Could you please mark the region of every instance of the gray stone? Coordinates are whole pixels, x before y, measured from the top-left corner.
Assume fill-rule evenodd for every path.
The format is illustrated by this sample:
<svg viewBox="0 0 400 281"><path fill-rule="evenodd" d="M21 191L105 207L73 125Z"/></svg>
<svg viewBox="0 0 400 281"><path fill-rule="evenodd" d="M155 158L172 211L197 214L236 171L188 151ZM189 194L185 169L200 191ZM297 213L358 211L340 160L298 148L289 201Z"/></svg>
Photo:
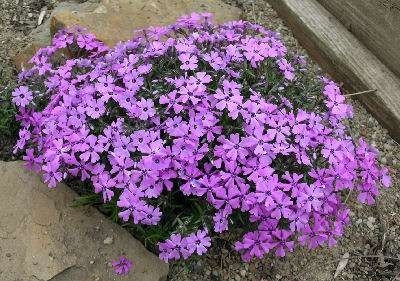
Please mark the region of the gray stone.
<svg viewBox="0 0 400 281"><path fill-rule="evenodd" d="M28 61L39 48L50 44L52 35L60 28L71 27L78 25L86 28L91 32L95 34L98 39L104 42L109 46L114 46L117 42L127 40L131 38L134 30L144 28L151 26L159 26L173 23L180 16L194 12L212 12L217 23L240 19L242 15L241 10L237 8L215 0L97 0L92 0L80 4L75 2L62 2L58 4L51 14L48 20L34 30L30 35L32 42L20 53L13 58L15 66L19 69L25 68L29 68Z"/></svg>
<svg viewBox="0 0 400 281"><path fill-rule="evenodd" d="M105 245L109 245L113 244L113 237L106 237L103 242Z"/></svg>
<svg viewBox="0 0 400 281"><path fill-rule="evenodd" d="M0 280L48 281L72 281L77 280L81 281L106 280L127 280L154 281L165 280L168 273L168 265L161 261L156 256L145 249L143 245L118 225L110 221L92 207L72 208L71 204L76 194L62 183L56 189L50 190L41 181L40 176L25 169L22 162L0 162ZM108 263L112 260L117 259L121 254L131 259L134 265L129 275L123 278L116 276ZM113 245L103 245L104 237L113 237Z"/></svg>
<svg viewBox="0 0 400 281"><path fill-rule="evenodd" d="M133 30L145 28L151 26L160 26L173 23L178 17L195 12L210 12L214 14L215 21L219 23L239 19L242 13L240 9L226 4L217 0L101 0L99 6L89 12L79 10L76 12L69 10L60 10L52 15L50 28L52 35L60 28L78 25L86 28L95 34L97 38L105 43L109 46L113 46L120 41L124 41L132 38Z"/></svg>

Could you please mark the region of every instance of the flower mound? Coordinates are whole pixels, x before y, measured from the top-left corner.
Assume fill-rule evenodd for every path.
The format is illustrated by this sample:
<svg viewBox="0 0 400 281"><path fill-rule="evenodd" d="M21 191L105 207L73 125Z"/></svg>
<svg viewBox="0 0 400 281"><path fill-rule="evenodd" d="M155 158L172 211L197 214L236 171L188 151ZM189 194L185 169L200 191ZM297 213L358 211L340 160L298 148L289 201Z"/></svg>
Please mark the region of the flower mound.
<svg viewBox="0 0 400 281"><path fill-rule="evenodd" d="M13 94L15 104L19 107L22 126L15 151L25 150L24 158L32 169L42 172L45 181L52 189L59 182L69 177L79 178L92 186L95 193L101 194L104 202L116 201L120 220L136 225L159 227L164 224L175 228L158 236L160 258L166 261L204 254L211 245L211 236L234 228L242 219L247 229L235 246L245 261L263 257L268 251L282 257L299 245L313 249L322 245L333 246L349 221L349 210L342 197L352 190L362 203L372 204L378 194L379 183L388 186L390 182L387 169L378 167L377 152L363 140L354 141L346 131L345 121L352 117L352 108L347 104L337 85L323 77L307 80L305 64L301 57L289 55L277 34L244 20L214 26L208 14L191 14L169 26L137 31L134 38L109 49L91 35L80 29L58 32L51 46L42 49L32 58L33 68L19 74L20 85ZM194 208L177 210L173 216L164 214L183 202ZM198 209L201 214L193 220L193 215Z"/></svg>

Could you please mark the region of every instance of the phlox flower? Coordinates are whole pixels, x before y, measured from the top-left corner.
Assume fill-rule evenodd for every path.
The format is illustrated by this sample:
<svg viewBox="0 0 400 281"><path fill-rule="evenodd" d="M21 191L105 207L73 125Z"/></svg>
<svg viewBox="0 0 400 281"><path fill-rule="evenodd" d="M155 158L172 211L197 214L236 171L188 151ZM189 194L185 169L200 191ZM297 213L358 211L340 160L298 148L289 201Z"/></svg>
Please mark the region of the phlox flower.
<svg viewBox="0 0 400 281"><path fill-rule="evenodd" d="M141 100L137 102L137 106L138 106L137 112L138 118L142 120L146 120L155 115L154 102L151 100L146 100L142 98Z"/></svg>
<svg viewBox="0 0 400 281"><path fill-rule="evenodd" d="M180 67L183 70L194 70L197 68L198 58L194 55L192 55L187 53L183 53L178 56L178 57L182 64Z"/></svg>
<svg viewBox="0 0 400 281"><path fill-rule="evenodd" d="M27 86L21 86L17 88L12 92L12 99L16 106L25 107L33 100L33 95L32 93Z"/></svg>
<svg viewBox="0 0 400 281"><path fill-rule="evenodd" d="M125 256L121 256L118 260L115 260L111 262L112 267L113 267L116 274L119 275L128 275L133 265L131 261L127 258Z"/></svg>

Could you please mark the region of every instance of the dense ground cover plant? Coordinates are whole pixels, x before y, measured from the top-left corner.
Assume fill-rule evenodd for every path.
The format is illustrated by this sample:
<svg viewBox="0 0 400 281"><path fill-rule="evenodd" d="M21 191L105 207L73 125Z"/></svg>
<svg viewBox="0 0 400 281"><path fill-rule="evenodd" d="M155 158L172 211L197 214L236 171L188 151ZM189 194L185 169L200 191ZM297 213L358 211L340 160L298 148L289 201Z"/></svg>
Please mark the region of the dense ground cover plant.
<svg viewBox="0 0 400 281"><path fill-rule="evenodd" d="M166 261L204 254L211 245L211 237L229 230L242 230L242 237L233 245L245 261L262 257L270 251L281 257L300 245L313 249L319 246L334 246L349 222L349 210L342 198L343 190L354 191L361 203L372 204L379 192L378 185L390 186L390 179L387 169L379 167L377 161L378 152L363 140L353 140L346 131L345 121L352 117L352 110L334 82L322 77L307 78L305 62L299 57L289 55L277 34L244 20L214 26L209 14L191 14L168 26L136 31L135 38L110 49L80 28L60 31L55 37L51 46L42 49L32 58L33 68L19 75L20 86L13 91L13 101L19 108L19 119L23 125L14 151L24 151L28 166L43 173L44 180L51 187L72 177L87 183L128 227L134 228L145 236L145 241L157 246L160 258Z"/></svg>
<svg viewBox="0 0 400 281"><path fill-rule="evenodd" d="M18 136L19 126L18 122L15 119L15 115L17 112L16 107L11 100L11 94L13 90L13 86L5 78L11 75L4 70L5 69L0 68L0 160L9 160L12 156L12 148L16 140L16 136Z"/></svg>

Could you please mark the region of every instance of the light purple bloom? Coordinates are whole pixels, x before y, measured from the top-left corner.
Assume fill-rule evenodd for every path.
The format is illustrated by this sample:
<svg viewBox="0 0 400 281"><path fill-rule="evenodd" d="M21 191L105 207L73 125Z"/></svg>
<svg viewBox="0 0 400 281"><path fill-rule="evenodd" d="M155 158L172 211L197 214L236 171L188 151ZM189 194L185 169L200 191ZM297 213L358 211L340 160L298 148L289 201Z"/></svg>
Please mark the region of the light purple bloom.
<svg viewBox="0 0 400 281"><path fill-rule="evenodd" d="M111 264L114 269L115 273L118 275L128 275L133 265L131 261L127 258L125 256L121 256L118 260L112 261Z"/></svg>
<svg viewBox="0 0 400 281"><path fill-rule="evenodd" d="M22 107L26 107L32 100L33 99L33 95L29 88L25 86L20 86L13 91L12 96L13 97L12 100L13 101L15 105Z"/></svg>

